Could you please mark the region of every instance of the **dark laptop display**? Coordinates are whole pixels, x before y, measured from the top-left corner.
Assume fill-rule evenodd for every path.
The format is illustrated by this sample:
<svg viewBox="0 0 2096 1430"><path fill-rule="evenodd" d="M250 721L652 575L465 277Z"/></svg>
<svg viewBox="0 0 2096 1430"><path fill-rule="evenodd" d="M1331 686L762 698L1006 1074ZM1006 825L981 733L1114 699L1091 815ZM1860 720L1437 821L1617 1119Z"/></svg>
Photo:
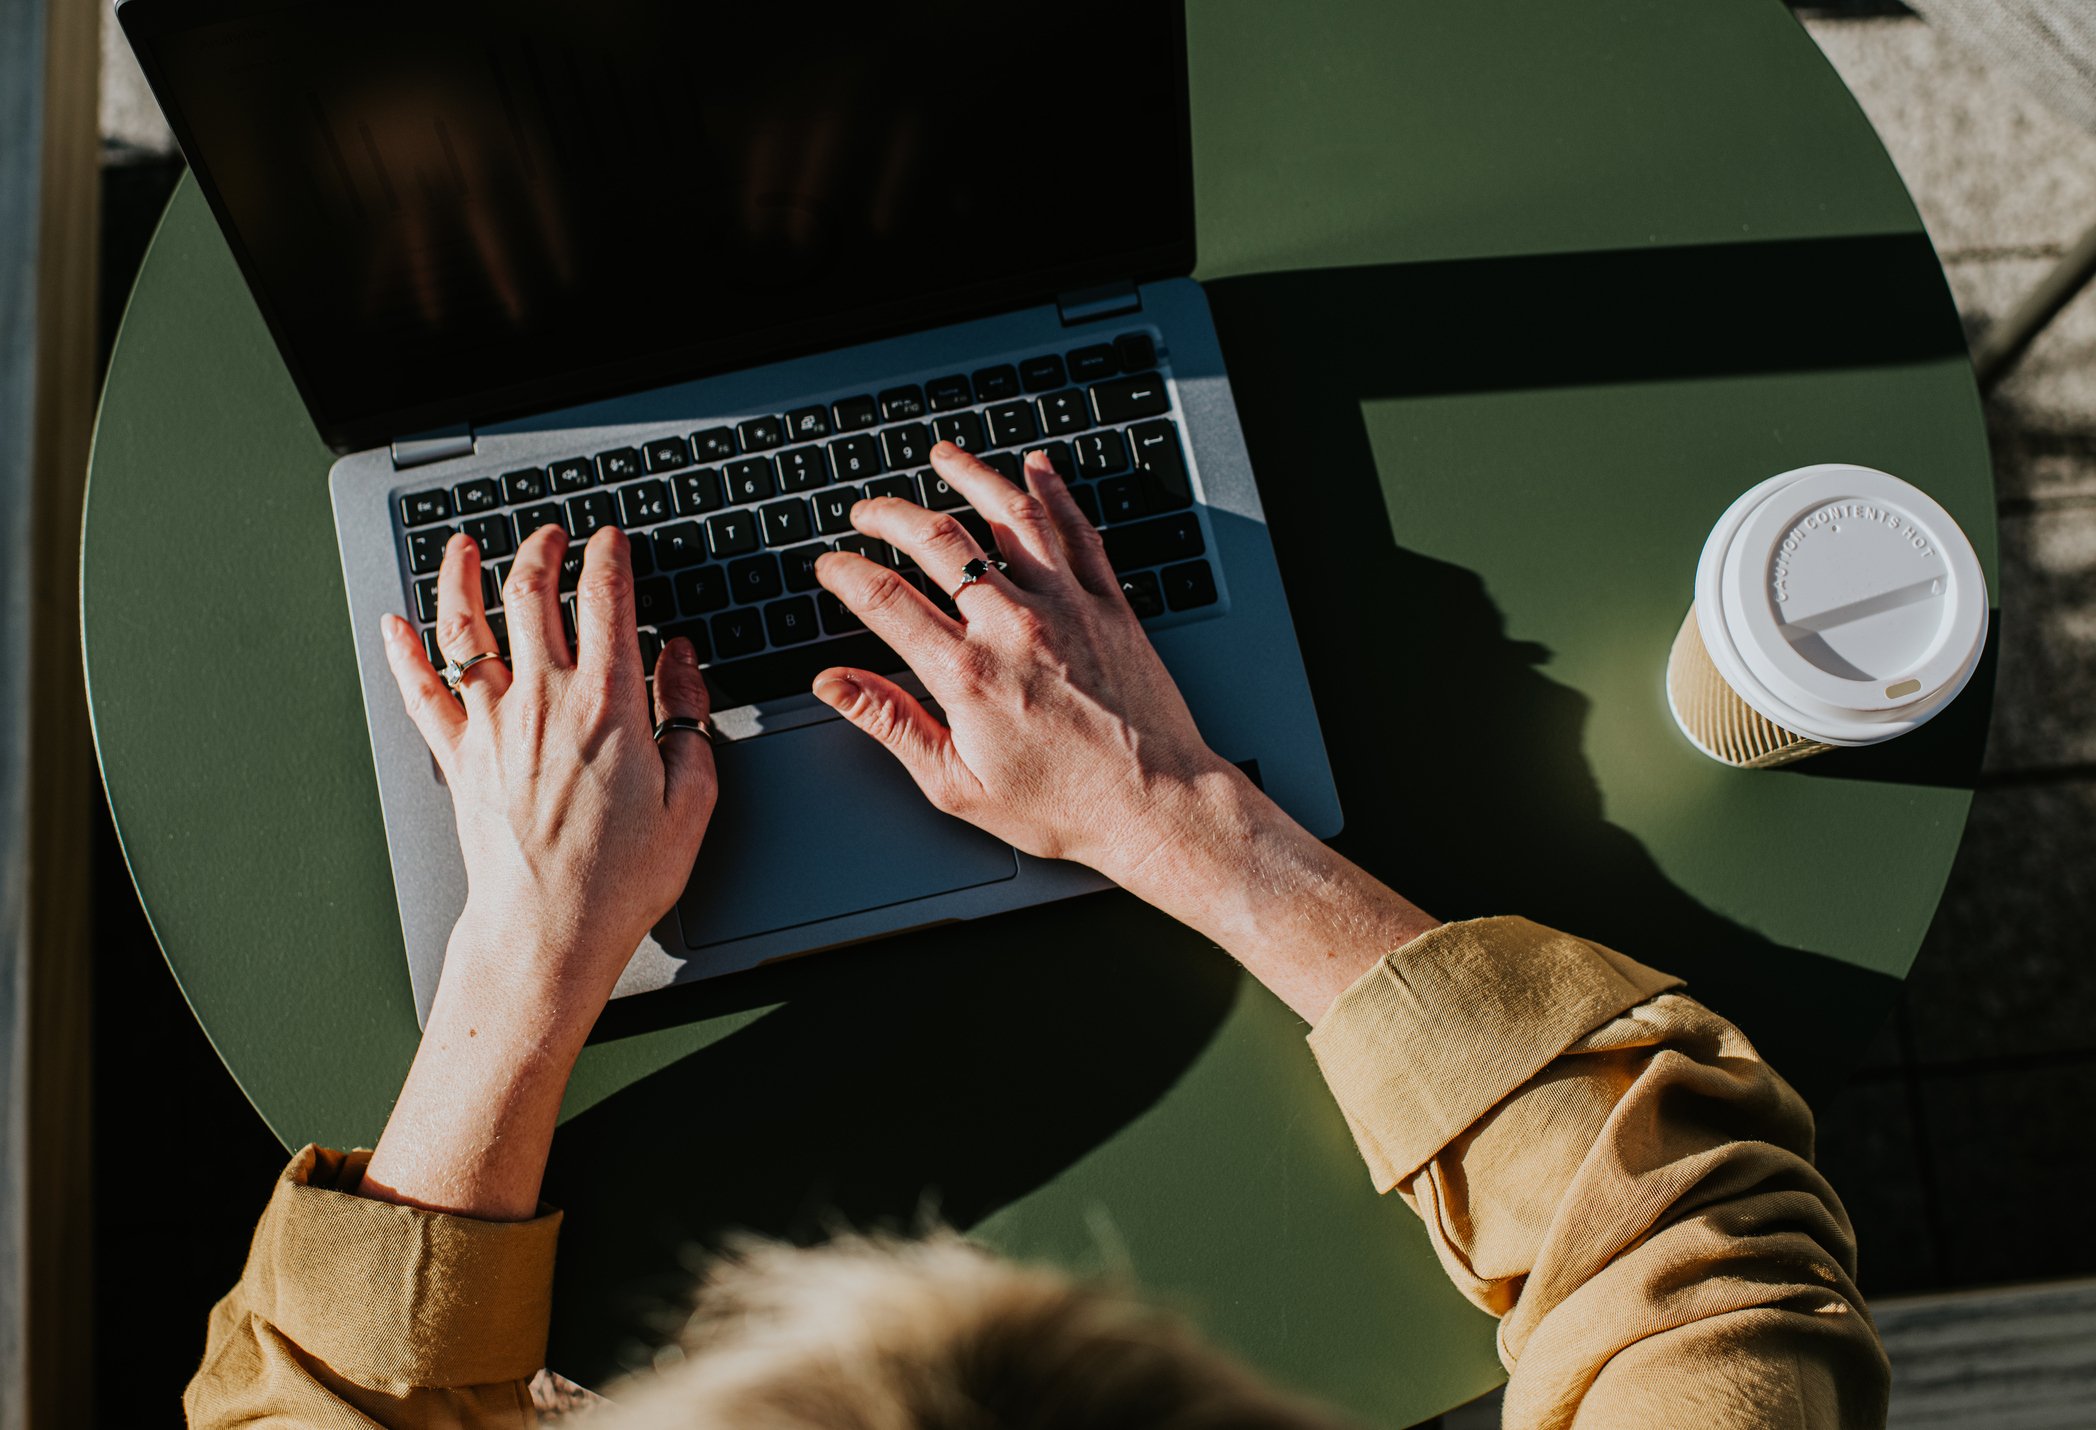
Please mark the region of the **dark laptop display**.
<svg viewBox="0 0 2096 1430"><path fill-rule="evenodd" d="M1192 217L1182 9L1176 0L1058 0L1058 4L672 3L668 0L388 0L357 4L126 0L119 13L325 438L342 451L457 422L482 421L1033 302L1098 281L1184 274L1192 265Z"/></svg>

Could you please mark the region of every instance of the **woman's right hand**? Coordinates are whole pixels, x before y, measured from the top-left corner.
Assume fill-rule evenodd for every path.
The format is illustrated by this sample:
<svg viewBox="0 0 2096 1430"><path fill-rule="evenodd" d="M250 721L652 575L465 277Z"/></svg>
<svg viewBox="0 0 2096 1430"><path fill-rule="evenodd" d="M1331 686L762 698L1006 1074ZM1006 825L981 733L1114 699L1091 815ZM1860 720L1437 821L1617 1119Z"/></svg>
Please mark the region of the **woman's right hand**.
<svg viewBox="0 0 2096 1430"><path fill-rule="evenodd" d="M1034 855L1080 861L1129 886L1187 821L1205 789L1248 781L1206 746L1184 701L1123 595L1100 538L1042 452L1027 454L1024 491L950 443L931 451L933 469L987 519L1007 568L959 590L965 564L986 554L956 518L890 496L862 501L851 512L855 527L908 555L940 589L955 593L956 621L897 573L853 552L824 554L816 568L819 580L907 661L945 716L942 720L893 682L864 670L834 668L816 677L815 693L895 753L930 801Z"/></svg>

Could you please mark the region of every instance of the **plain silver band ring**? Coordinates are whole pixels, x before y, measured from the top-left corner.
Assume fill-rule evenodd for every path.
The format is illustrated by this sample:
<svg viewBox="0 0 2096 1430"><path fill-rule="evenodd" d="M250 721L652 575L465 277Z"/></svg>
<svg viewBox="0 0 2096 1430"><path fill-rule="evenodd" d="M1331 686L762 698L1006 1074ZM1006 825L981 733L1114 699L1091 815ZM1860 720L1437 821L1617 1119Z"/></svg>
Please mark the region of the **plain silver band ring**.
<svg viewBox="0 0 2096 1430"><path fill-rule="evenodd" d="M678 731L686 731L697 734L711 744L713 740L713 735L706 722L692 717L672 716L663 720L655 727L654 738L659 743L667 733Z"/></svg>
<svg viewBox="0 0 2096 1430"><path fill-rule="evenodd" d="M497 651L486 651L471 655L462 660L450 659L444 668L438 672L450 691L456 696L461 691L466 673L483 661L500 659Z"/></svg>

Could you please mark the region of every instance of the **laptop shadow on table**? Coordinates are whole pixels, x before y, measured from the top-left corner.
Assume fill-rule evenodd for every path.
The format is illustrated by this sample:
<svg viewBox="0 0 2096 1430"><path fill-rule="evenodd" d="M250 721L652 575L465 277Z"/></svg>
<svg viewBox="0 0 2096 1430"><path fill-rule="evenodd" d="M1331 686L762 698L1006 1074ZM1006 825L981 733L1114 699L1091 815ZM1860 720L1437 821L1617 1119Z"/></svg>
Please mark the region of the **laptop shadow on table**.
<svg viewBox="0 0 2096 1430"><path fill-rule="evenodd" d="M1920 237L1348 269L1231 279L1208 288L1347 815L1338 847L1444 918L1518 911L1682 973L1702 999L1734 1018L1807 1095L1839 1078L1890 1005L1898 980L1774 942L1708 909L1671 882L1636 839L1608 822L1581 748L1589 703L1540 672L1549 652L1509 636L1478 575L1395 544L1361 414L1362 401L1432 392L1910 360L1941 354L1944 334L1912 314L1916 281L1942 277ZM1243 991L1242 975L1201 940L1121 894L1108 892L652 995L608 1010L598 1040L775 1004L749 1025L608 1097L562 1127L545 1196L567 1210L550 1359L568 1375L599 1384L672 1331L693 1263L687 1253L740 1228L800 1240L845 1226L912 1226L929 1209L964 1229L1052 1179L1155 1104L1202 1054ZM1370 647L1345 615L1366 591L1385 612ZM1719 294L1686 320L1687 295ZM690 1189L674 1211L664 1184Z"/></svg>

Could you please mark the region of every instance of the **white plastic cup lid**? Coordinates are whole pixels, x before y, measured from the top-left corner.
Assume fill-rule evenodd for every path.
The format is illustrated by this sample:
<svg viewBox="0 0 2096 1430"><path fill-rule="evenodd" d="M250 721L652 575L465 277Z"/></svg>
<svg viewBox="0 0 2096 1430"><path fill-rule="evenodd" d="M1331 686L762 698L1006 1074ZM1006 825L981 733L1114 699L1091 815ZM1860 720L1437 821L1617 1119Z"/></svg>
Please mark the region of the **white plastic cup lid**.
<svg viewBox="0 0 2096 1430"><path fill-rule="evenodd" d="M1699 633L1721 677L1756 712L1799 735L1834 745L1870 745L1905 733L1932 717L1961 691L1979 662L1988 629L1988 597L1977 557L1960 528L1936 502L1916 487L1885 472L1847 464L1819 464L1780 474L1745 492L1720 518L1703 548L1695 585Z"/></svg>

